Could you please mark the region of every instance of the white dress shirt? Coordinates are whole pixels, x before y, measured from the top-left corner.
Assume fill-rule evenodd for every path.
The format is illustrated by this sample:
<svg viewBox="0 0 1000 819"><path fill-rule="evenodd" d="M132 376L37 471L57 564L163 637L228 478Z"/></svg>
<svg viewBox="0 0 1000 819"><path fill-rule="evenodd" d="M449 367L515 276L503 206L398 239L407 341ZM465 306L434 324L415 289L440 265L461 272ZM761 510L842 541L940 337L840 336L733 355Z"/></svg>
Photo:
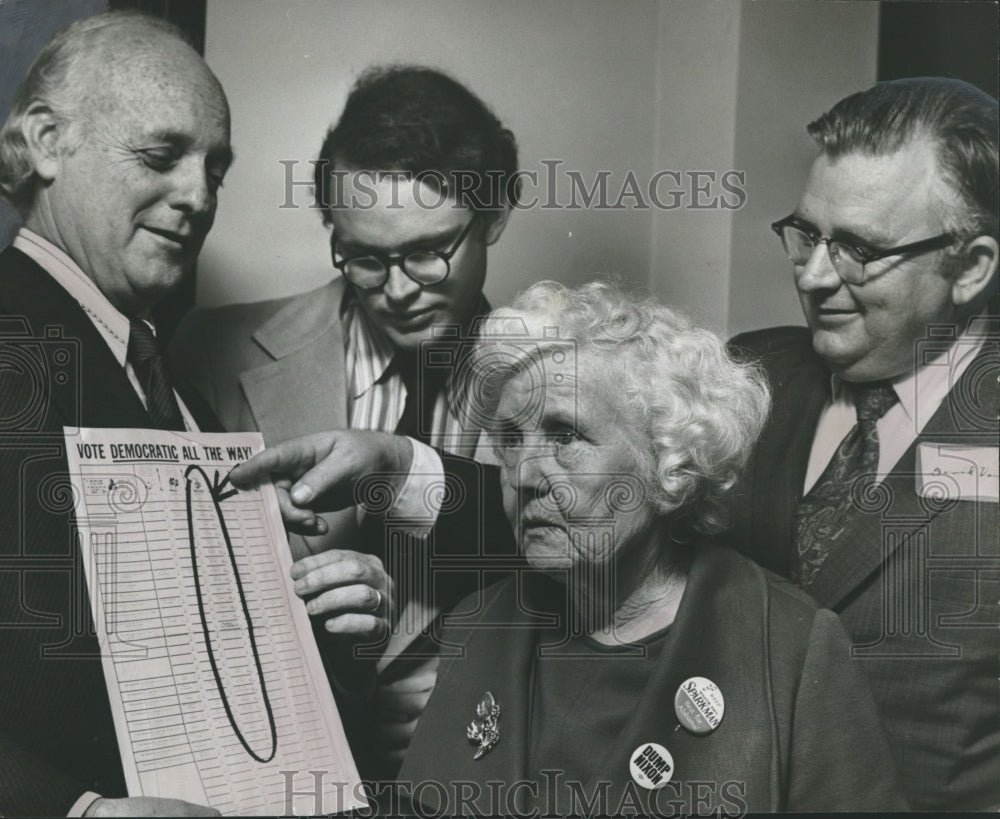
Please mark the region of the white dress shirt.
<svg viewBox="0 0 1000 819"><path fill-rule="evenodd" d="M983 347L985 337L966 334L959 338L948 351L935 360L924 364L908 375L893 382L892 386L899 400L876 424L879 440L879 457L877 482L881 482L897 463L942 404L949 391L957 382ZM820 477L842 441L857 422L850 384L832 375L832 398L820 415L810 455L803 491L808 492Z"/></svg>

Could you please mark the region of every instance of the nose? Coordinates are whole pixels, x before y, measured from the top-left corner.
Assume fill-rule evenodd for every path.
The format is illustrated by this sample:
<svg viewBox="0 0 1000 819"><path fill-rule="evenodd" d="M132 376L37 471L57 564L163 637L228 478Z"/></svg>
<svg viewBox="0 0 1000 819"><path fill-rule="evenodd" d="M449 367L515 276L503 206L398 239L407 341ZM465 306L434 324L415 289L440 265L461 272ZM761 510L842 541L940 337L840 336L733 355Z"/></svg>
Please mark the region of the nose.
<svg viewBox="0 0 1000 819"><path fill-rule="evenodd" d="M816 244L808 261L801 271L797 271L795 280L797 288L802 292L810 292L820 290L837 290L841 286L842 281L833 264L829 251L829 246L825 240Z"/></svg>
<svg viewBox="0 0 1000 819"><path fill-rule="evenodd" d="M389 264L386 281L383 287L383 292L389 301L395 303L411 302L419 294L421 286L405 274L399 262Z"/></svg>
<svg viewBox="0 0 1000 819"><path fill-rule="evenodd" d="M202 215L214 213L216 198L215 186L210 179L203 159L191 155L178 164L173 173L173 188L170 202L173 207L193 215Z"/></svg>
<svg viewBox="0 0 1000 819"><path fill-rule="evenodd" d="M546 496L551 490L551 476L553 469L551 453L542 454L538 449L520 448L505 458L504 467L509 484L527 499Z"/></svg>

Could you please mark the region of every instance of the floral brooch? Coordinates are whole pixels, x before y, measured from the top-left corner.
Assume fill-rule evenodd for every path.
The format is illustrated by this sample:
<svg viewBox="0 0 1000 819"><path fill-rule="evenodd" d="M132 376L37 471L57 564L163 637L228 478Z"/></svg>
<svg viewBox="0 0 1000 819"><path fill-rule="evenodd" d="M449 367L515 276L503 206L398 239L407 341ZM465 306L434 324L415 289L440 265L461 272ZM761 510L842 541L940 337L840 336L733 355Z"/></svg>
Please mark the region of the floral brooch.
<svg viewBox="0 0 1000 819"><path fill-rule="evenodd" d="M466 730L468 740L479 745L474 754L473 759L477 760L494 747L500 738L498 724L501 708L494 698L491 691L486 691L476 708L477 718L472 720Z"/></svg>

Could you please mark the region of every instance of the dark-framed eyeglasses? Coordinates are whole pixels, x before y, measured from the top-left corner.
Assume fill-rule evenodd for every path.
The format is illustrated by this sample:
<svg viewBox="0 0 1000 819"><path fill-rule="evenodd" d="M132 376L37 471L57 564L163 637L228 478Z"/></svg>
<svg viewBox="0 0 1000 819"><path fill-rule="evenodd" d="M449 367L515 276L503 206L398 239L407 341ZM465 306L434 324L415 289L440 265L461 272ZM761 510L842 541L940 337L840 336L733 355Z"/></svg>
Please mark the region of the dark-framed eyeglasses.
<svg viewBox="0 0 1000 819"><path fill-rule="evenodd" d="M914 255L944 248L954 243L958 237L950 232L888 249L876 249L821 235L818 231L799 221L794 214L772 223L771 228L779 237L785 250L793 264L798 267L806 265L818 244L826 244L831 263L842 280L850 284L861 285L875 274L867 274L866 267L869 263L896 255Z"/></svg>
<svg viewBox="0 0 1000 819"><path fill-rule="evenodd" d="M348 281L364 291L382 287L387 280L390 267L397 264L409 278L422 286L439 284L447 278L450 272L450 262L470 232L478 214L471 218L447 251L414 250L404 254L388 255L374 253L338 260L335 235L331 235L331 248L334 265Z"/></svg>

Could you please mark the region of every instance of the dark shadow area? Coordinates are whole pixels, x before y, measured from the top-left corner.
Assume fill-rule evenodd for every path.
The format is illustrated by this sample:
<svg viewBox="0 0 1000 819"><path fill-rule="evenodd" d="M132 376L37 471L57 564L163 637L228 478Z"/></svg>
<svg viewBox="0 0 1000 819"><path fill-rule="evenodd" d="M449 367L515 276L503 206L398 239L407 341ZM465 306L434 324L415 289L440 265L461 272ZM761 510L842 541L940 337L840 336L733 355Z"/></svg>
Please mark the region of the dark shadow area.
<svg viewBox="0 0 1000 819"><path fill-rule="evenodd" d="M998 53L1000 49L1000 5L992 0L964 2L913 2L909 0L888 0L881 3L879 37L878 80L886 80L914 76L943 76L961 79L977 86L993 96L998 97Z"/></svg>

